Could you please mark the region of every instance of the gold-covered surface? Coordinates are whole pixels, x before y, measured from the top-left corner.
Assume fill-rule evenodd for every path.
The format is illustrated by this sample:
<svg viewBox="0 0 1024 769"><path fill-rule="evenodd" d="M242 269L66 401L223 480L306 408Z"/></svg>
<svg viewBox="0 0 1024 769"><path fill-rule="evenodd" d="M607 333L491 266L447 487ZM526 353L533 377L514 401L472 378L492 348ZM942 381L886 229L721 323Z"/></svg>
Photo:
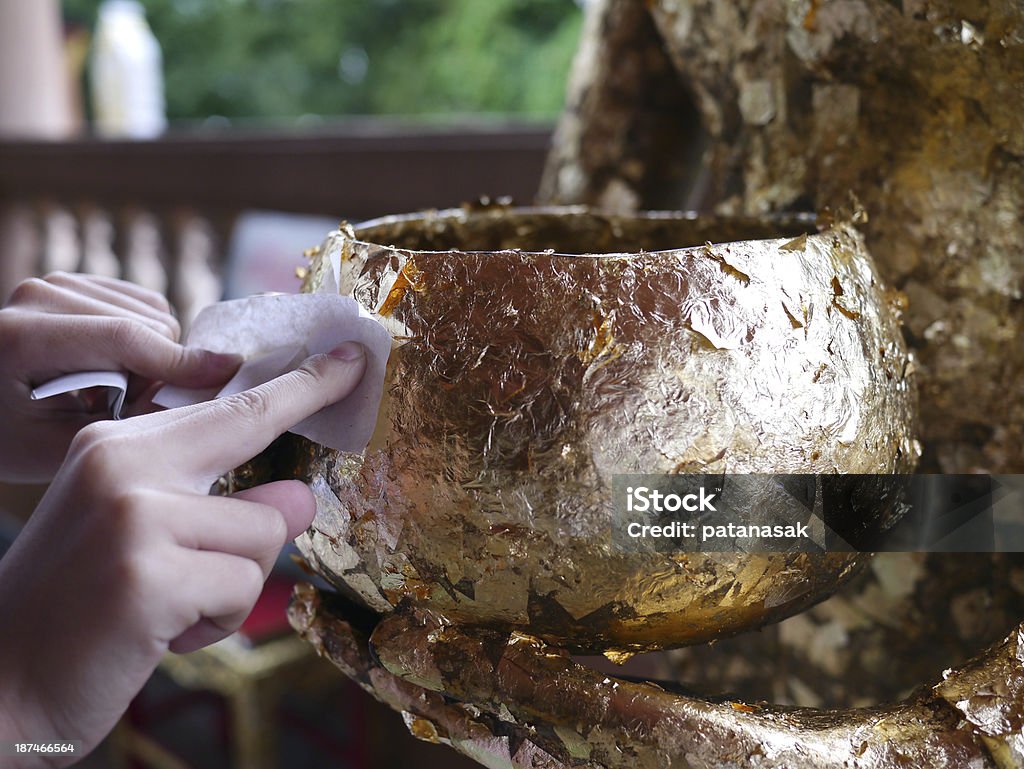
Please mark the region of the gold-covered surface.
<svg viewBox="0 0 1024 769"><path fill-rule="evenodd" d="M870 215L862 230L885 281L910 297L905 330L919 365L922 439L929 473L1023 473L1024 459L1024 293L1024 4L1019 0L741 0L732 3L719 0L591 0L539 200L548 203L600 205L622 211L690 206L731 214L837 207L854 191Z"/></svg>
<svg viewBox="0 0 1024 769"><path fill-rule="evenodd" d="M275 461L309 481L318 499L317 519L298 544L313 567L341 590L380 613L410 601L454 622L523 630L574 651L639 651L707 640L789 616L835 590L863 558L852 554L664 554L651 551L622 552L611 545L613 528L625 525L611 500L611 478L620 473L731 472L893 473L911 471L917 456L913 366L899 332L894 299L883 290L859 234L846 223L816 234L806 221L696 219L687 215L605 216L578 209L519 210L498 208L391 218L332 233L314 258L305 290L319 290L335 257L340 260L340 289L382 320L395 337L378 425L365 456L332 452L301 440Z"/></svg>
<svg viewBox="0 0 1024 769"><path fill-rule="evenodd" d="M450 627L398 612L382 618L368 617L333 594L299 584L288 612L292 626L319 652L375 698L400 712L414 736L447 745L489 767L564 769L663 769L670 766L691 769L919 769L1016 769L1019 765L1020 707L1021 655L1018 631L980 660L946 672L944 683L930 690L923 686L899 701L871 708L810 709L781 706L734 696L701 698L669 681L629 680L585 667L562 651L526 637L479 628Z"/></svg>

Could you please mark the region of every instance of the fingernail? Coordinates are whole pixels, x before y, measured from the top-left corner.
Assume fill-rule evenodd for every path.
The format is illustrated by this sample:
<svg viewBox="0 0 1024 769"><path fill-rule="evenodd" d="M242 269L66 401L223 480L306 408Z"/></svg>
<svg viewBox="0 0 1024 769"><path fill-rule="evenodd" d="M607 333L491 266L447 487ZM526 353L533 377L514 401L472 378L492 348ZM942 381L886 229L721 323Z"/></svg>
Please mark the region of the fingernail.
<svg viewBox="0 0 1024 769"><path fill-rule="evenodd" d="M362 345L356 342L350 341L342 343L328 353L332 357L346 361L355 361L365 357L365 351Z"/></svg>
<svg viewBox="0 0 1024 769"><path fill-rule="evenodd" d="M245 360L244 356L238 354L226 353L218 353L207 351L208 359L213 366L226 370L231 369L237 369Z"/></svg>

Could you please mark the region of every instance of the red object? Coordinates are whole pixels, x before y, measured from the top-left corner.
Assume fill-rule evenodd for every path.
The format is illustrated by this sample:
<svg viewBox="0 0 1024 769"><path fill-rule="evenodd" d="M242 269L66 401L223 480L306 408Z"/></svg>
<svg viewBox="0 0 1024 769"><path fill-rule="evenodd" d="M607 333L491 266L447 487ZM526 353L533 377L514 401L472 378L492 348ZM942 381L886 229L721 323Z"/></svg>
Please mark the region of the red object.
<svg viewBox="0 0 1024 769"><path fill-rule="evenodd" d="M291 632L287 617L287 610L295 580L290 577L271 574L264 587L263 592L252 610L237 632L253 643L259 643Z"/></svg>

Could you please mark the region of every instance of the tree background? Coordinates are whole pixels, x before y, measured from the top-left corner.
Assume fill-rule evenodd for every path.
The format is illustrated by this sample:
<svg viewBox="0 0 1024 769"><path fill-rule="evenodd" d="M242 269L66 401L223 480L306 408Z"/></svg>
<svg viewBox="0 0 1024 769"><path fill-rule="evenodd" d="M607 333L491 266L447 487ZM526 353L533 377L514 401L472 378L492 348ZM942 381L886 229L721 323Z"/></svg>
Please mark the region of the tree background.
<svg viewBox="0 0 1024 769"><path fill-rule="evenodd" d="M581 19L580 0L143 0L149 22L163 49L168 116L172 121L199 120L218 115L230 119L285 119L312 116L374 115L451 116L483 112L542 119L557 115L563 103L567 74L579 35ZM101 0L63 0L67 22L92 30Z"/></svg>

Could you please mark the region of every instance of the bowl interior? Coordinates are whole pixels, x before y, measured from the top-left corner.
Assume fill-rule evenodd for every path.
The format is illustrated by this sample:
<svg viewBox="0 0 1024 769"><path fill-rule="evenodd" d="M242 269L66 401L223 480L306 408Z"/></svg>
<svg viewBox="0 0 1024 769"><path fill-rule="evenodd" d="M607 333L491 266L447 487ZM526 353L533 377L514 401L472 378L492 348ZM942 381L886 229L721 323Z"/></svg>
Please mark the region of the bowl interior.
<svg viewBox="0 0 1024 769"><path fill-rule="evenodd" d="M376 220L356 229L359 240L417 251L496 251L514 249L529 252L553 251L565 255L631 253L679 249L713 243L792 237L814 231L813 216L796 214L765 218L732 218L671 212L648 212L634 216L607 215L575 208L501 209L474 211L453 211Z"/></svg>

